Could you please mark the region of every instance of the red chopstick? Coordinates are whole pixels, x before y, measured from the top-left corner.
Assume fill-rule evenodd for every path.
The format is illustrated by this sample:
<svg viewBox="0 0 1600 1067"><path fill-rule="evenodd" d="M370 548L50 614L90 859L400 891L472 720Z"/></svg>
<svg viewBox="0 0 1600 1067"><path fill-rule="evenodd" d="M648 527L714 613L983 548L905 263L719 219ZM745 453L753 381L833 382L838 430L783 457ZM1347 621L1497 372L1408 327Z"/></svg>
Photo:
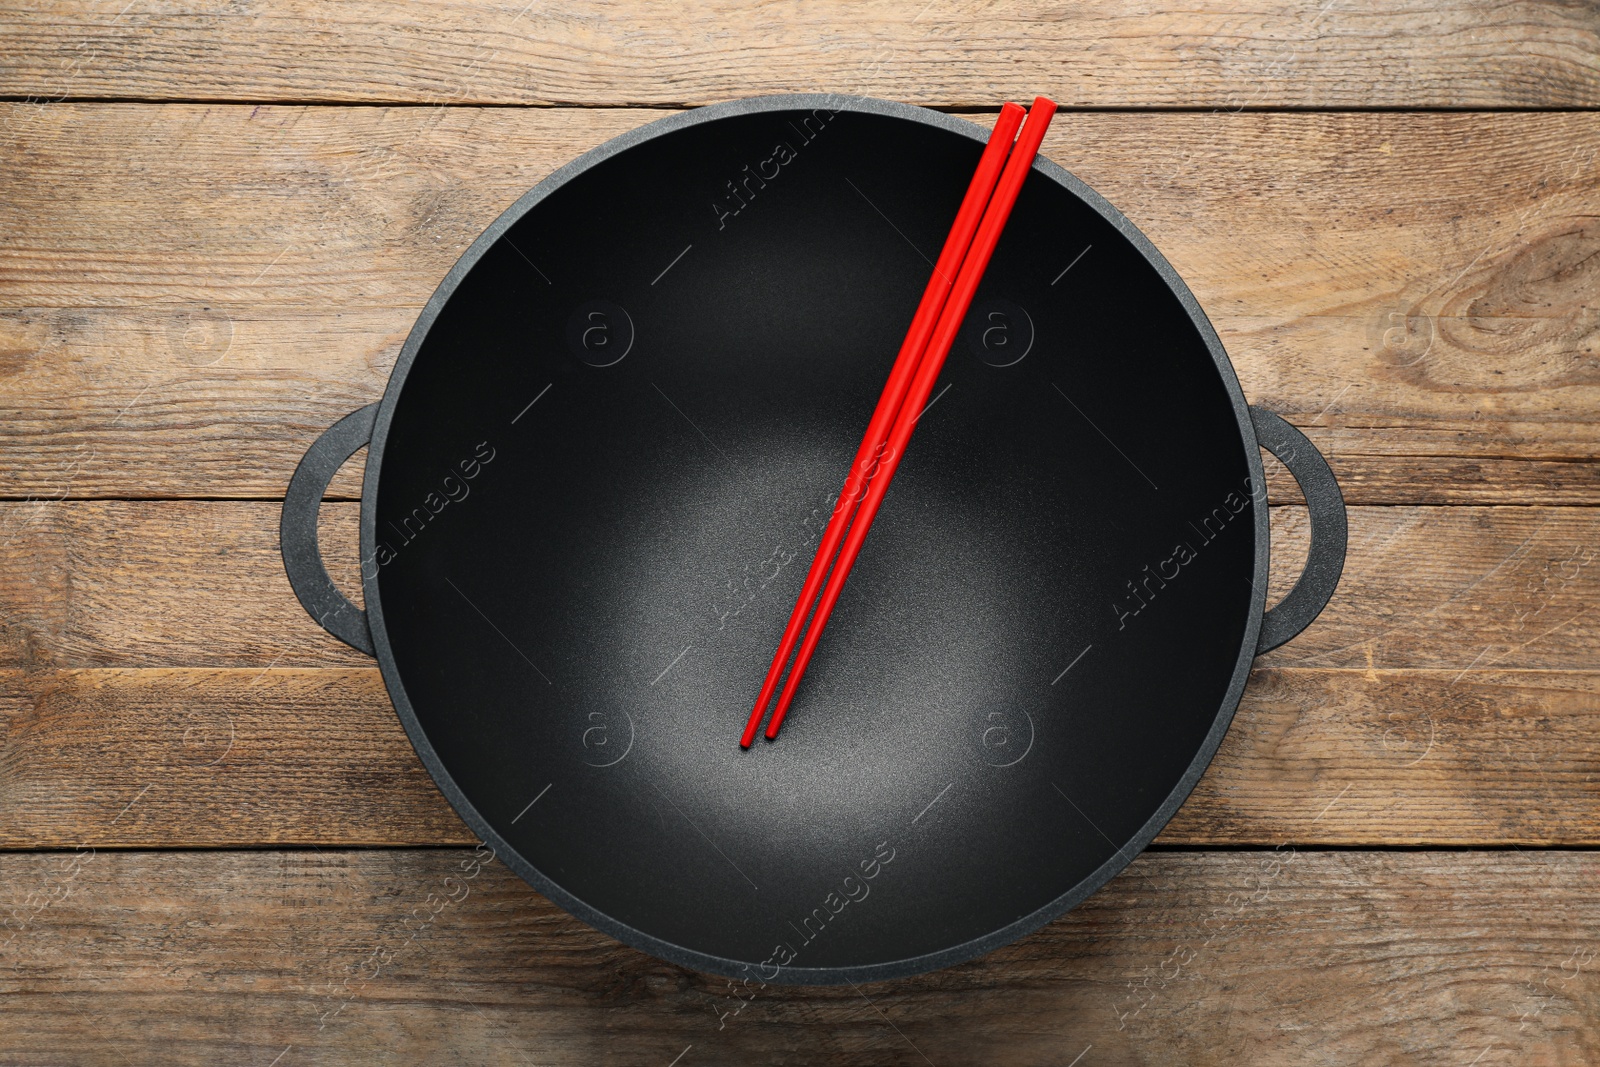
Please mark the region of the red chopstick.
<svg viewBox="0 0 1600 1067"><path fill-rule="evenodd" d="M1054 102L1040 96L1035 100L942 311L880 459L840 551L766 731L768 739L775 738L807 666L901 460L916 423L927 402L989 262L1056 109Z"/></svg>
<svg viewBox="0 0 1600 1067"><path fill-rule="evenodd" d="M941 312L1000 175L1025 112L1018 104L1007 102L1002 109L928 283L837 502L743 734L740 745L748 749L758 731L763 716L844 534L852 512L863 494Z"/></svg>

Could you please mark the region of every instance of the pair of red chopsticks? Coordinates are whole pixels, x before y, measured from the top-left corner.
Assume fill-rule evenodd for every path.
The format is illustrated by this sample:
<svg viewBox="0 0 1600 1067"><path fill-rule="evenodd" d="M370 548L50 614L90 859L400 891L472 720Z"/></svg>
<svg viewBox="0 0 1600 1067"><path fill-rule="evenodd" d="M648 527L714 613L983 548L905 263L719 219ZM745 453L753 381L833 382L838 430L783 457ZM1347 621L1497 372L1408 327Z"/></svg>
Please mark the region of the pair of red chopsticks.
<svg viewBox="0 0 1600 1067"><path fill-rule="evenodd" d="M1038 96L1029 112L1010 101L1004 105L929 281L834 510L741 739L741 747L749 748L814 601L817 606L766 731L769 740L775 737L906 448L993 253L1057 106L1052 101ZM825 575L830 579L817 600Z"/></svg>

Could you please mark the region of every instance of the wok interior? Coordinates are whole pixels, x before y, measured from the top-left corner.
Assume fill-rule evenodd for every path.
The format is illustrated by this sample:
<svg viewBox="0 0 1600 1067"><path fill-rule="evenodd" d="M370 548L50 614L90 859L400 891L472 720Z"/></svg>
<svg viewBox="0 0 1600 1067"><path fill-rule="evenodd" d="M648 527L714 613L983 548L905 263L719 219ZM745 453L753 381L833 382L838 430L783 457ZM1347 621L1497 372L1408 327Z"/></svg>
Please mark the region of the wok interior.
<svg viewBox="0 0 1600 1067"><path fill-rule="evenodd" d="M1037 170L1030 177L955 349L778 741L741 752L737 737L982 143L928 122L846 111L755 113L684 127L595 164L536 205L474 266L431 328L409 372L384 447L369 562L405 701L458 789L536 871L604 919L691 952L761 967L840 968L902 961L987 937L1063 896L1120 853L1182 779L1224 704L1252 606L1256 522L1236 414L1211 355L1179 300L1133 244L1073 193ZM1050 148L1070 166L1070 141Z"/></svg>

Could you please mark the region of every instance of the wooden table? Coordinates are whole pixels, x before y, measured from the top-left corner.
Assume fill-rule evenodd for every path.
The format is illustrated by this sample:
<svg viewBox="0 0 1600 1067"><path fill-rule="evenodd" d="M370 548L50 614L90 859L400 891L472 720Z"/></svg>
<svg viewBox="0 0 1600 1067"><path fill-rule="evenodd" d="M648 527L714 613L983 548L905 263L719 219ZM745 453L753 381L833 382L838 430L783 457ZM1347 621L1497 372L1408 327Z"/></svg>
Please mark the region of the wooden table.
<svg viewBox="0 0 1600 1067"><path fill-rule="evenodd" d="M1106 2L886 0L869 6L693 0L646 9L606 2L18 0L0 14L0 755L0 1064L932 1064L1600 1064L1600 151L1600 10L1580 2L1269 0L1235 9L1207 0L1170 15ZM277 506L298 456L322 428L379 394L413 317L460 252L514 198L573 155L675 108L790 89L858 92L975 113L1042 91L1065 105L1044 150L1111 199L1169 256L1214 320L1252 401L1286 414L1329 456L1351 504L1350 556L1340 593L1311 631L1260 661L1230 735L1197 791L1151 850L1086 904L1032 936L976 961L905 982L741 996L726 982L663 964L591 931L491 862L416 936L414 919L470 868L474 841L423 772L368 661L320 632L294 602L276 554ZM322 533L342 584L355 590L356 462L333 484ZM1277 590L1297 571L1307 532L1291 481L1271 475Z"/></svg>

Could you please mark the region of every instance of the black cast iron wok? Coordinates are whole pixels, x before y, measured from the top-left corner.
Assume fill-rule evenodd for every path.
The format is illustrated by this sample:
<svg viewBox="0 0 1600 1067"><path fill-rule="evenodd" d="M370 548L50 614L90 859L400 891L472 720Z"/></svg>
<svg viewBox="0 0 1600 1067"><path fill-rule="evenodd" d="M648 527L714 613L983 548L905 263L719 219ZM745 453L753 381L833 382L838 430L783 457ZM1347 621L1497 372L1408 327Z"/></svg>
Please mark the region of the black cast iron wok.
<svg viewBox="0 0 1600 1067"><path fill-rule="evenodd" d="M742 752L736 741L837 492L987 133L966 120L899 104L849 97L777 96L703 108L643 126L563 166L501 215L443 280L406 342L383 399L341 420L313 445L293 477L281 517L284 564L301 603L333 635L376 656L401 721L442 792L507 865L565 909L623 941L680 965L764 982L831 983L906 976L974 957L1039 927L1098 889L1152 839L1190 792L1230 724L1253 658L1310 624L1336 587L1347 539L1343 502L1325 461L1279 417L1248 408L1220 342L1182 281L1129 221L1085 185L1042 157L1033 169L956 348L779 739ZM361 522L364 613L331 585L315 543L318 502L335 469L368 444ZM1258 444L1281 458L1305 489L1313 525L1309 564L1292 593L1267 612L1268 522Z"/></svg>

